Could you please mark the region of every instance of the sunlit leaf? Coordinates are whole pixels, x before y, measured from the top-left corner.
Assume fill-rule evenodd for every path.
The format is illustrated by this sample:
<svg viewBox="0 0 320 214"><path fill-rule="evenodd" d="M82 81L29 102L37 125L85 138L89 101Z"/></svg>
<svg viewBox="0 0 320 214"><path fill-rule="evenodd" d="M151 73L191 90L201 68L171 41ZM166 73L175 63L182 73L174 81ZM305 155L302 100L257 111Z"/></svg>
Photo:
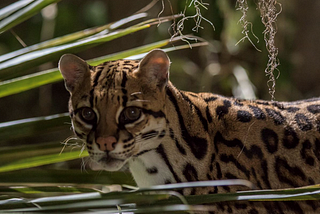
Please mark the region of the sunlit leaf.
<svg viewBox="0 0 320 214"><path fill-rule="evenodd" d="M32 0L25 0L21 1L18 1L11 4L1 9L0 10L0 20L1 20L6 17L19 10L32 2L34 1Z"/></svg>
<svg viewBox="0 0 320 214"><path fill-rule="evenodd" d="M36 66L54 59L58 59L62 54L67 53L75 53L95 46L115 39L148 28L152 25L159 24L157 23L167 21L174 18L173 16L156 19L150 19L133 26L126 28L126 29L114 31L104 35L97 34L93 36L87 37L81 40L75 41L75 42L47 48L35 51L30 52L0 63L0 78L5 80L25 74L27 72L28 68Z"/></svg>
<svg viewBox="0 0 320 214"><path fill-rule="evenodd" d="M20 160L33 157L46 155L51 154L58 154L62 151L64 144L63 146L61 142L57 141L58 142L51 142L41 143L33 145L26 145L11 147L1 147L0 152L1 159L2 161L0 163L0 167Z"/></svg>
<svg viewBox="0 0 320 214"><path fill-rule="evenodd" d="M170 191L163 184L163 189L158 191L150 190L150 192L142 193L138 191L133 192L129 191L102 193L94 192L82 194L73 194L65 196L43 197L38 198L7 200L7 199L0 201L0 209L8 211L23 212L35 212L40 211L39 207L41 207L41 212L46 212L50 213L50 211L61 212L68 210L72 212L83 212L95 209L98 209L104 213L122 211L138 213L165 213L175 211L207 211L214 210L217 202L244 200L250 200L253 206L256 200L268 198L276 201L287 200L306 200L315 199L319 194L319 187L309 187L296 189L255 191L247 191L233 193L213 194L203 195L181 196L185 202L182 201L177 192ZM195 185L188 186L184 184L180 185L189 188ZM46 191L44 188L36 190ZM32 206L32 204L37 204L37 206ZM35 193L29 193L30 196ZM74 190L71 188L70 193ZM53 191L49 189L49 192Z"/></svg>
<svg viewBox="0 0 320 214"><path fill-rule="evenodd" d="M62 77L60 73L57 68L53 68L55 69L51 69L33 74L28 75L21 77L20 77L6 81L0 82L0 97L2 97L22 92L41 86L47 84L56 82L62 80Z"/></svg>
<svg viewBox="0 0 320 214"><path fill-rule="evenodd" d="M9 16L8 16L0 21L0 34L4 32L31 17L37 13L42 9L47 6L53 3L60 1L61 0L36 0L32 2L32 3L13 14Z"/></svg>
<svg viewBox="0 0 320 214"><path fill-rule="evenodd" d="M6 96L18 93L38 87L43 85L60 81L63 79L60 73L56 67L55 69L51 69L33 74L28 75L6 81L0 82L0 98ZM152 50L156 48L159 48L164 46L170 44L170 42L175 42L168 39L135 48L128 50L112 54L104 56L90 60L87 62L92 65L97 65L103 62L113 60L121 59L125 58L129 58L139 59L143 57L142 54ZM182 49L186 49L190 48L189 45L181 45L170 48L165 49L163 50L167 52ZM197 43L191 44L192 47L203 46L207 44L206 42Z"/></svg>
<svg viewBox="0 0 320 214"><path fill-rule="evenodd" d="M115 22L101 26L76 32L56 38L42 42L41 43L26 47L0 56L0 62L3 62L9 59L34 51L52 47L65 44L71 42L87 37L91 36L98 33L106 34L113 30L117 29L123 25L141 18L146 17L147 13L138 13L140 14L135 14L131 16L127 17Z"/></svg>
<svg viewBox="0 0 320 214"><path fill-rule="evenodd" d="M71 152L66 152L59 154L59 153L48 155L32 157L33 158L28 158L13 162L9 164L0 167L0 172L6 172L16 170L24 169L34 167L41 166L49 164L62 162L84 157L88 156L87 150L79 153L79 151L69 151Z"/></svg>
<svg viewBox="0 0 320 214"><path fill-rule="evenodd" d="M60 73L57 68L55 68L29 75L6 81L0 82L0 97L6 96L25 91L43 85L60 81L63 79ZM138 54L142 53L147 52L155 48L159 48L166 45L171 41L167 40L158 42L125 51L101 57L87 61L92 65L96 65L108 60L113 60L118 59L125 58L134 54Z"/></svg>
<svg viewBox="0 0 320 214"><path fill-rule="evenodd" d="M116 31L106 35L100 35L88 38L83 40L68 44L44 49L38 51L34 51L17 57L10 60L4 62L0 64L0 78L4 78L6 79L15 76L24 74L26 68L39 65L54 58L57 58L66 52L70 53L74 53L100 44L121 37L150 27L149 23L147 25L132 27L122 30Z"/></svg>
<svg viewBox="0 0 320 214"><path fill-rule="evenodd" d="M129 185L136 185L130 173L128 172L117 172L95 171L91 171L88 166L85 168L83 168L79 165L78 169L59 169L61 170L55 169L31 168L22 170L11 171L5 172L0 173L0 185L9 187L14 186L21 184L33 186L45 185L56 186L73 186L78 184L83 186L85 184L92 185L91 187L96 189L100 187L102 188L104 187L100 185L124 184Z"/></svg>
<svg viewBox="0 0 320 214"><path fill-rule="evenodd" d="M54 129L62 125L66 126L67 127L66 122L71 122L67 113L63 113L65 114L59 114L43 117L30 118L26 119L19 120L1 123L0 124L0 142L4 140L12 139L25 136L32 134L33 135L44 130Z"/></svg>

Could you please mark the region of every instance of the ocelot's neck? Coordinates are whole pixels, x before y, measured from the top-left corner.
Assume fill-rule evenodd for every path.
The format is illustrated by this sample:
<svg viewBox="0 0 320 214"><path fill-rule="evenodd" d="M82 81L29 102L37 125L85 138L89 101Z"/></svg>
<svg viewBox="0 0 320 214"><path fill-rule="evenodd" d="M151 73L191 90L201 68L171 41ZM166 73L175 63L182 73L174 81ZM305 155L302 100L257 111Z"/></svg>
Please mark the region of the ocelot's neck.
<svg viewBox="0 0 320 214"><path fill-rule="evenodd" d="M138 157L134 158L129 161L129 168L136 182L139 187L146 187L150 186L157 185L172 183L176 183L172 170L168 167L167 162L167 157L163 157L164 153L163 152L159 152L159 148L163 149L161 144L158 149L154 149L149 151Z"/></svg>
<svg viewBox="0 0 320 214"><path fill-rule="evenodd" d="M170 120L171 120L170 115L174 115L178 114L177 117L181 116L183 117L187 115L179 115L179 113L191 113L190 110L190 100L186 97L185 92L179 90L170 82L168 82L168 84L165 90L166 96L166 107L167 119ZM191 119L190 117L187 119Z"/></svg>
<svg viewBox="0 0 320 214"><path fill-rule="evenodd" d="M181 173L179 169L183 168L186 164L186 159L181 159L181 156L176 154L178 152L185 156L188 155L186 149L182 144L181 133L182 135L181 129L186 129L180 124L185 124L183 119L187 115L182 115L182 111L184 112L188 111L189 107L188 101L184 99L180 91L178 90L169 82L167 87L165 88L166 98L165 102L166 106L165 112L167 124L165 137L162 138L159 147L146 152L138 157L132 159L129 163L130 170L138 186L143 187L154 185L159 185L163 184L184 182L183 178L181 178Z"/></svg>

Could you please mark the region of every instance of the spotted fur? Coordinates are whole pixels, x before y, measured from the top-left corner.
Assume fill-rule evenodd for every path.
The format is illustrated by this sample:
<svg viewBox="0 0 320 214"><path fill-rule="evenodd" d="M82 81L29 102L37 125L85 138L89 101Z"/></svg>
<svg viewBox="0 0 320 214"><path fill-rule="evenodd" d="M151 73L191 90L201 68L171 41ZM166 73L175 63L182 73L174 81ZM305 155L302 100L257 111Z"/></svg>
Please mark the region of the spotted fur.
<svg viewBox="0 0 320 214"><path fill-rule="evenodd" d="M229 179L248 179L261 189L268 189L296 187L320 183L320 102L318 98L293 102L281 102L240 100L209 93L196 93L181 91L175 88L168 78L170 62L166 54L159 50L153 50L141 61L124 60L110 61L94 67L73 55L64 55L60 61L59 68L65 79L66 87L71 94L69 108L74 131L77 136L85 141L92 161L91 166L95 169L102 169L110 171L120 170L123 166L128 166L138 186L142 187L153 185L194 181ZM320 213L319 201L286 202L229 202L216 204L216 213ZM185 189L182 194L203 194L234 191L240 189L227 187L214 188ZM130 107L142 113L136 121L122 123L124 111ZM82 117L89 117L92 112L79 114L84 107L92 109L96 120L84 121ZM103 138L108 146L96 141L99 137ZM117 139L111 145L110 139Z"/></svg>

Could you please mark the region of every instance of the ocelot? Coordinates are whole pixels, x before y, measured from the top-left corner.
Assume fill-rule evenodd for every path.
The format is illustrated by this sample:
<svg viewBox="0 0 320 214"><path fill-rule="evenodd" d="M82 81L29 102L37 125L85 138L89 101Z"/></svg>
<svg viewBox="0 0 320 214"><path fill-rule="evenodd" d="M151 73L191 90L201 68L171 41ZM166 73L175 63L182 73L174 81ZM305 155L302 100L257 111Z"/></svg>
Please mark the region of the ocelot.
<svg viewBox="0 0 320 214"><path fill-rule="evenodd" d="M91 168L116 171L127 165L139 187L182 182L229 179L245 179L251 181L260 189L278 189L311 185L320 183L320 98L291 102L283 102L242 100L209 93L195 93L177 90L168 79L170 62L166 53L160 50L153 50L140 61L128 60L107 61L97 66L90 66L83 60L71 54L62 55L59 64L59 68L65 80L65 85L70 94L69 110L75 135L84 141L91 158ZM227 202L215 204L216 210L211 213L320 213L320 203L316 201L290 201L286 202ZM235 187L214 187L210 188L183 189L183 195L196 194L220 193L239 190Z"/></svg>

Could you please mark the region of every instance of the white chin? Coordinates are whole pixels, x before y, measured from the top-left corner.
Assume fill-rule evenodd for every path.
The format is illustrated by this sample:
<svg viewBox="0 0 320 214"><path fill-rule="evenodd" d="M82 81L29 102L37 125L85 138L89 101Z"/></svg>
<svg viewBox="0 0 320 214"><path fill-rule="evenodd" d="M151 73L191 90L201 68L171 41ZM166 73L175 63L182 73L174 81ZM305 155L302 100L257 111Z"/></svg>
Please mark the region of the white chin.
<svg viewBox="0 0 320 214"><path fill-rule="evenodd" d="M93 160L90 161L89 166L92 170L97 171L103 170L108 171L117 171L121 169L125 163L125 161L117 159L110 159L112 160L108 160L108 162L101 161L97 162Z"/></svg>
<svg viewBox="0 0 320 214"><path fill-rule="evenodd" d="M104 170L104 169L102 165L94 161L90 161L89 166L92 170L97 171Z"/></svg>

